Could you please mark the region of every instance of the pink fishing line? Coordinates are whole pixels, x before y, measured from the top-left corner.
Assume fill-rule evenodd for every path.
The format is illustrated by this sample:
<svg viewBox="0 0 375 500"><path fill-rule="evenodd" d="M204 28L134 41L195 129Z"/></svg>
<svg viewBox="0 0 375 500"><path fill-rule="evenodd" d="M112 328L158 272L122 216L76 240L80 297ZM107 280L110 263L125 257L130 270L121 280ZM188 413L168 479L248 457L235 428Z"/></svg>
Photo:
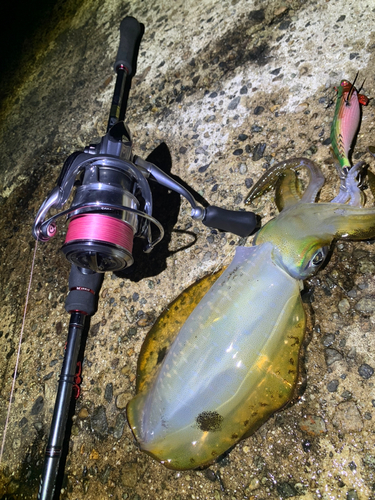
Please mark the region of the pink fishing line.
<svg viewBox="0 0 375 500"><path fill-rule="evenodd" d="M9 402L7 415L5 423L3 436L2 443L0 451L0 465L1 463L4 450L7 431L10 415L11 407L17 375L21 349L22 340L24 329L27 309L32 280L37 247L37 241L36 241L34 250L29 281L26 298L24 310L23 318L19 340L19 342L14 373Z"/></svg>
<svg viewBox="0 0 375 500"><path fill-rule="evenodd" d="M66 236L65 244L69 243L76 240L100 241L115 244L127 250L131 253L133 245L133 231L130 225L121 220L117 219L113 217L100 214L82 214L71 219Z"/></svg>

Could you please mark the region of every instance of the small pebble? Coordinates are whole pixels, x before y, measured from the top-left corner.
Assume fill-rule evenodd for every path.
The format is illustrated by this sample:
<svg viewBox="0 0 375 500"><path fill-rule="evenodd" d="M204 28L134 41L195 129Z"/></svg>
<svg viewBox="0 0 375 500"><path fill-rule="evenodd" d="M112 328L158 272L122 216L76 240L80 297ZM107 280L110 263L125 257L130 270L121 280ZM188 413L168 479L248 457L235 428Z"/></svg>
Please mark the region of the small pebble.
<svg viewBox="0 0 375 500"><path fill-rule="evenodd" d="M362 431L363 427L363 422L360 414L356 405L353 401L345 401L337 405L334 416L332 421L333 425L339 429L339 431L343 433L358 432Z"/></svg>
<svg viewBox="0 0 375 500"><path fill-rule="evenodd" d="M254 110L254 115L258 115L262 114L265 108L261 106L257 106Z"/></svg>
<svg viewBox="0 0 375 500"><path fill-rule="evenodd" d="M145 327L149 326L153 323L154 319L152 315L146 314L140 318L137 322L137 325L140 327Z"/></svg>
<svg viewBox="0 0 375 500"><path fill-rule="evenodd" d="M346 496L347 500L359 500L356 490L353 489L348 491Z"/></svg>
<svg viewBox="0 0 375 500"><path fill-rule="evenodd" d="M277 491L281 498L288 498L293 497L297 495L297 492L293 485L290 484L290 483L285 482L277 484Z"/></svg>
<svg viewBox="0 0 375 500"><path fill-rule="evenodd" d="M131 394L129 393L124 392L124 393L119 394L116 399L116 406L118 409L122 409L126 408L127 404L130 400L131 398Z"/></svg>
<svg viewBox="0 0 375 500"><path fill-rule="evenodd" d="M341 395L342 398L346 400L347 400L351 399L352 395L352 393L350 391L346 390L345 389Z"/></svg>
<svg viewBox="0 0 375 500"><path fill-rule="evenodd" d="M44 400L42 396L38 396L38 397L35 401L33 406L31 410L31 415L36 415L40 413L43 408L44 404Z"/></svg>
<svg viewBox="0 0 375 500"><path fill-rule="evenodd" d="M375 299L367 298L363 298L359 300L355 306L355 309L360 312L367 313L373 313L375 310Z"/></svg>
<svg viewBox="0 0 375 500"><path fill-rule="evenodd" d="M213 482L215 482L217 479L217 477L214 471L210 469L206 469L205 472L205 477L209 480Z"/></svg>
<svg viewBox="0 0 375 500"><path fill-rule="evenodd" d="M103 406L99 406L94 409L94 410L91 417L91 427L93 431L99 433L97 434L103 435L107 434L108 430L108 426L106 412L105 408Z"/></svg>
<svg viewBox="0 0 375 500"><path fill-rule="evenodd" d="M315 436L323 434L327 432L325 423L322 417L314 415L307 415L306 417L301 419L299 423L300 429L310 435Z"/></svg>
<svg viewBox="0 0 375 500"><path fill-rule="evenodd" d="M79 427L75 424L73 424L71 430L71 434L74 436L78 436L79 434Z"/></svg>
<svg viewBox="0 0 375 500"><path fill-rule="evenodd" d="M241 97L239 96L237 96L230 102L227 109L230 110L235 110L240 102Z"/></svg>
<svg viewBox="0 0 375 500"><path fill-rule="evenodd" d="M310 105L306 102L302 103L300 103L295 109L295 111L296 113L305 111L309 106Z"/></svg>
<svg viewBox="0 0 375 500"><path fill-rule="evenodd" d="M124 429L126 422L127 422L126 417L123 413L119 413L116 419L116 420L114 428L113 435L115 439L119 439L122 437Z"/></svg>
<svg viewBox="0 0 375 500"><path fill-rule="evenodd" d="M260 486L260 482L258 478L253 478L250 482L248 486L248 490L251 491L253 491L259 488Z"/></svg>
<svg viewBox="0 0 375 500"><path fill-rule="evenodd" d="M108 383L106 386L105 390L104 397L107 402L111 402L113 395L113 385L112 383Z"/></svg>
<svg viewBox="0 0 375 500"><path fill-rule="evenodd" d="M303 451L307 452L311 451L312 447L312 445L311 441L306 439L302 443L302 447Z"/></svg>
<svg viewBox="0 0 375 500"><path fill-rule="evenodd" d="M89 455L89 459L92 460L97 460L99 457L99 453L94 449L92 449Z"/></svg>
<svg viewBox="0 0 375 500"><path fill-rule="evenodd" d="M330 392L336 392L339 384L339 381L336 379L335 379L331 381L327 384L327 390Z"/></svg>
<svg viewBox="0 0 375 500"><path fill-rule="evenodd" d="M339 308L340 313L344 314L349 311L350 307L350 305L349 301L345 298L341 300L338 305L338 310Z"/></svg>
<svg viewBox="0 0 375 500"><path fill-rule="evenodd" d="M329 347L330 346L334 343L335 339L335 335L333 334L328 334L323 337L322 342L325 347Z"/></svg>
<svg viewBox="0 0 375 500"><path fill-rule="evenodd" d="M198 169L199 173L203 173L207 170L210 165L211 164L207 164L203 166Z"/></svg>
<svg viewBox="0 0 375 500"><path fill-rule="evenodd" d="M325 351L326 362L327 366L331 366L334 363L343 359L343 357L341 353L335 349L331 348L327 348Z"/></svg>
<svg viewBox="0 0 375 500"><path fill-rule="evenodd" d="M254 182L255 181L251 178L246 178L245 181L245 185L247 189L249 189L253 186Z"/></svg>
<svg viewBox="0 0 375 500"><path fill-rule="evenodd" d="M358 369L358 372L361 377L365 379L369 379L374 373L374 369L369 365L365 363L366 364L362 364Z"/></svg>
<svg viewBox="0 0 375 500"><path fill-rule="evenodd" d="M84 420L82 419L86 419L89 415L88 409L85 407L81 408L81 409L78 414L78 418Z"/></svg>
<svg viewBox="0 0 375 500"><path fill-rule="evenodd" d="M258 143L255 147L253 151L253 161L257 161L259 160L263 157L265 149L266 149L266 144L264 143Z"/></svg>
<svg viewBox="0 0 375 500"><path fill-rule="evenodd" d="M39 421L37 421L33 423L34 428L38 431L36 432L38 432L42 431L43 427L43 423Z"/></svg>
<svg viewBox="0 0 375 500"><path fill-rule="evenodd" d="M25 417L24 417L20 420L19 425L20 429L21 428L25 426L28 422L28 419Z"/></svg>

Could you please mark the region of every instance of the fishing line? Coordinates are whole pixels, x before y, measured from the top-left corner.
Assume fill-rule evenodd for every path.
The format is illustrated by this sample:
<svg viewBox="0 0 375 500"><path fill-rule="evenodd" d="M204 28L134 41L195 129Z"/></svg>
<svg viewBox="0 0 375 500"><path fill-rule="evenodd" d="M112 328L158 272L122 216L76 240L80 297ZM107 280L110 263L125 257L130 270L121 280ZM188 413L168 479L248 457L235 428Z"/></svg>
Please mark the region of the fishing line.
<svg viewBox="0 0 375 500"><path fill-rule="evenodd" d="M71 219L66 236L65 245L74 241L99 241L119 246L131 253L133 244L133 230L130 225L123 221L110 216L99 214L82 214Z"/></svg>
<svg viewBox="0 0 375 500"><path fill-rule="evenodd" d="M12 402L17 375L19 360L20 358L21 346L23 335L27 309L32 280L33 274L36 255L37 247L38 240L36 240L33 256L29 281L25 303L24 311L19 341L17 354L15 367L9 401L7 415L5 423L3 436L2 443L0 451L0 465L1 463L4 450L7 431L9 421Z"/></svg>

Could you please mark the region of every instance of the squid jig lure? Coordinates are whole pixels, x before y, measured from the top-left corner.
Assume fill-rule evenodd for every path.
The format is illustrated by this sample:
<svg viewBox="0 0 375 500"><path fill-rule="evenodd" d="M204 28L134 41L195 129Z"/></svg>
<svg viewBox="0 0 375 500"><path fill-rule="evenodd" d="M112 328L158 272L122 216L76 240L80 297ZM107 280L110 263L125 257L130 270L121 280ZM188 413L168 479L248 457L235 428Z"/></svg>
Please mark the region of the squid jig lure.
<svg viewBox="0 0 375 500"><path fill-rule="evenodd" d="M334 157L337 162L345 172L351 168L351 163L348 157L351 146L359 127L361 115L360 105L366 106L369 102L369 98L363 94L359 93L354 85L358 75L358 73L352 85L348 80L342 80L337 90L337 98L333 122L331 129L331 145Z"/></svg>

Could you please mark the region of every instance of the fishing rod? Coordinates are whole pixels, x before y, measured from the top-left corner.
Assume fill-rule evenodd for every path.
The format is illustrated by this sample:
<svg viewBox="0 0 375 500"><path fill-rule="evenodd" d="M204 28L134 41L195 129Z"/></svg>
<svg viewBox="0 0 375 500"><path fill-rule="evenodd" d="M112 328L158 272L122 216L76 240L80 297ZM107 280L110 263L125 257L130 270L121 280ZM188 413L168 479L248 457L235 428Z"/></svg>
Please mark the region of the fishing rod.
<svg viewBox="0 0 375 500"><path fill-rule="evenodd" d="M98 144L91 144L82 151L76 151L66 159L56 184L39 209L32 228L33 238L43 242L50 240L57 232L56 220L64 215L69 223L62 250L70 264L69 291L64 308L71 314L64 358L61 371L38 496L38 500L48 500L59 497L56 487L72 398L80 396L81 366L78 359L82 338L90 318L97 310L98 296L105 272L123 270L133 264L133 241L136 236L144 240L144 252L149 253L164 236L163 226L153 216L153 201L149 181L155 181L161 185L182 195L191 205L191 218L201 221L204 225L245 237L253 233L258 227L258 218L253 212L233 211L213 206L201 207L188 190L157 166L133 154L131 133L124 121L132 78L135 74L137 56L144 28L135 18L127 16L120 23L120 41L114 69L117 75L106 133ZM75 188L74 197L70 207L63 209L71 194ZM50 209L63 210L47 218ZM153 237L152 224L157 228L157 236Z"/></svg>

